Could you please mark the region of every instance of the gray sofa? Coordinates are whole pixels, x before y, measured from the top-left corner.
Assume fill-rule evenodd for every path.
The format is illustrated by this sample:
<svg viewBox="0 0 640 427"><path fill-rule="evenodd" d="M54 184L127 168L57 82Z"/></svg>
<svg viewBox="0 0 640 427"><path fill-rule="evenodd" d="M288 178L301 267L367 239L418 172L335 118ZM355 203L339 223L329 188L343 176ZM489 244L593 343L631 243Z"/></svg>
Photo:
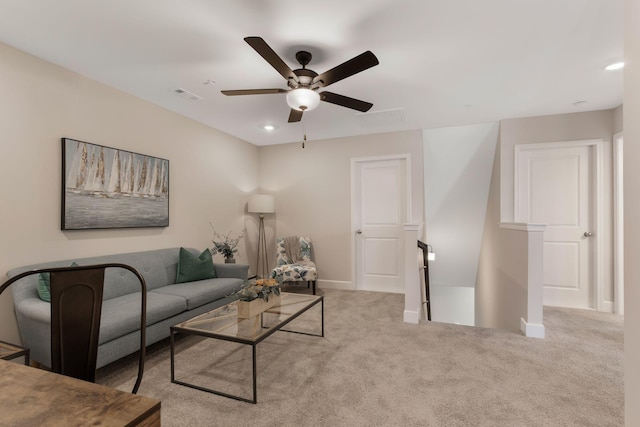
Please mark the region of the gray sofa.
<svg viewBox="0 0 640 427"><path fill-rule="evenodd" d="M232 295L246 283L249 265L239 264L214 264L217 278L175 284L180 247L147 251L65 260L25 266L10 270L6 275L10 278L29 270L47 267L68 267L74 260L79 266L104 263L120 263L132 266L144 277L147 287L147 315L146 344L150 345L169 336L171 326L228 303L235 299ZM140 285L134 274L121 268L110 268L106 270L97 363L98 368L137 351L139 346ZM11 286L16 316L23 345L30 349L31 359L50 367L50 304L40 299L37 292L37 275L32 275L18 281ZM199 255L199 251L188 248L191 253Z"/></svg>

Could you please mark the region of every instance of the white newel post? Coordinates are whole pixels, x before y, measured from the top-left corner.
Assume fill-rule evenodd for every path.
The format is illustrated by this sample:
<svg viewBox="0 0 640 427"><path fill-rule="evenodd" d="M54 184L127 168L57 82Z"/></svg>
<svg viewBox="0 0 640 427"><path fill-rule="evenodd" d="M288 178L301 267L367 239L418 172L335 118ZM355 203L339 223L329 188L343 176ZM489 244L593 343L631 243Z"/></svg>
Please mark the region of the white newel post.
<svg viewBox="0 0 640 427"><path fill-rule="evenodd" d="M544 232L547 226L539 224L515 223L501 223L499 228L503 229L514 230L524 234L527 246L525 252L514 254L517 265L525 266L524 274L517 276L515 283L516 286L520 286L526 289L526 311L521 313L520 324L520 328L523 334L528 337L545 338L545 328L543 322L543 269L544 247Z"/></svg>
<svg viewBox="0 0 640 427"><path fill-rule="evenodd" d="M419 276L418 253L417 242L419 238L419 232L420 226L417 224L404 224L404 233L405 287L405 299L404 322L416 324L420 321L422 311L421 307L422 301L421 281Z"/></svg>
<svg viewBox="0 0 640 427"><path fill-rule="evenodd" d="M543 255L545 225L540 225L528 224L527 228L528 234L528 296L527 319L521 319L521 331L528 337L545 338L545 328L543 322Z"/></svg>

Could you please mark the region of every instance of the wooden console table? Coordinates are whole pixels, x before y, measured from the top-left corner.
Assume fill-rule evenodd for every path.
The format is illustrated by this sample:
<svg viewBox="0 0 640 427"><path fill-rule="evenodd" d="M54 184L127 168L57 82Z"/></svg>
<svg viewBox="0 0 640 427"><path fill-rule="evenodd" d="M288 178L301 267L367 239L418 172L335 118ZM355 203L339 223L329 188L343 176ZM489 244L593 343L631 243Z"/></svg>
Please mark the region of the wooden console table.
<svg viewBox="0 0 640 427"><path fill-rule="evenodd" d="M160 426L160 401L92 383L11 362L0 360L0 426L37 426L64 427L76 425L98 425L102 427L113 426Z"/></svg>

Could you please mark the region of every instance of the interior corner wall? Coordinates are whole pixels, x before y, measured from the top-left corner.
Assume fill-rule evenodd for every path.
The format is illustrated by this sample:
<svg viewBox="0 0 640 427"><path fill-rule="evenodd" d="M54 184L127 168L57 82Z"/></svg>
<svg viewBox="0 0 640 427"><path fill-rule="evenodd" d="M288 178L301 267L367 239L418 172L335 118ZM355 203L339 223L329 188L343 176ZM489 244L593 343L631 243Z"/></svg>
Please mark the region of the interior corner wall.
<svg viewBox="0 0 640 427"><path fill-rule="evenodd" d="M640 426L640 406L637 401L640 394L640 329L640 264L637 259L640 252L640 199L636 185L640 182L640 169L637 164L640 160L640 90L640 0L625 0L625 38L624 42L625 58L624 83L624 205L625 255L624 269L625 297L624 370L625 404L625 426L630 427Z"/></svg>
<svg viewBox="0 0 640 427"><path fill-rule="evenodd" d="M11 268L38 262L170 247L189 246L203 249L211 245L210 220L222 231L240 232L245 225L245 207L248 195L257 188L258 148L253 145L27 54L0 43L0 128L3 132L0 147L0 184L3 209L1 228L0 278ZM170 225L166 228L60 231L61 191L61 137L66 137L168 159L170 166ZM19 343L10 290L0 296L0 339ZM242 244L239 262L247 262Z"/></svg>
<svg viewBox="0 0 640 427"><path fill-rule="evenodd" d="M490 186L491 177L498 137L498 122L473 125L423 130L425 196L426 242L432 246L437 259L430 264L430 282L432 286L475 287Z"/></svg>
<svg viewBox="0 0 640 427"><path fill-rule="evenodd" d="M276 212L268 226L274 227L277 236L296 235L307 235L311 237L321 285L355 290L352 268L351 191L351 159L403 154L410 154L412 198L411 220L415 223L424 224L422 131L403 131L323 140L307 141L303 149L300 143L265 146L260 147L260 179L261 191L275 196ZM269 241L269 256L273 265L273 243Z"/></svg>

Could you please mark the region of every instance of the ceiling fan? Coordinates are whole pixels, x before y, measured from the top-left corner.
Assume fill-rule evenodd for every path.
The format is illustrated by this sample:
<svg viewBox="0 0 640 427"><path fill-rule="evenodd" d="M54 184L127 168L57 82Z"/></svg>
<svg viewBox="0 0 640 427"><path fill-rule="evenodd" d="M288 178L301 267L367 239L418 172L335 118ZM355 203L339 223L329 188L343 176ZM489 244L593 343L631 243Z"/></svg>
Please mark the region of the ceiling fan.
<svg viewBox="0 0 640 427"><path fill-rule="evenodd" d="M379 64L378 59L371 51L367 51L319 75L314 71L306 68L312 57L311 53L304 51L297 51L296 59L302 67L293 71L271 48L261 37L247 37L243 39L257 52L277 71L287 80L288 89L261 89L221 90L223 94L228 96L287 93L287 102L291 109L288 122L297 122L301 120L304 111L309 111L317 107L320 101L324 101L363 112L368 111L374 104L367 102L331 92L325 91L318 93L318 89L329 85L358 73Z"/></svg>

